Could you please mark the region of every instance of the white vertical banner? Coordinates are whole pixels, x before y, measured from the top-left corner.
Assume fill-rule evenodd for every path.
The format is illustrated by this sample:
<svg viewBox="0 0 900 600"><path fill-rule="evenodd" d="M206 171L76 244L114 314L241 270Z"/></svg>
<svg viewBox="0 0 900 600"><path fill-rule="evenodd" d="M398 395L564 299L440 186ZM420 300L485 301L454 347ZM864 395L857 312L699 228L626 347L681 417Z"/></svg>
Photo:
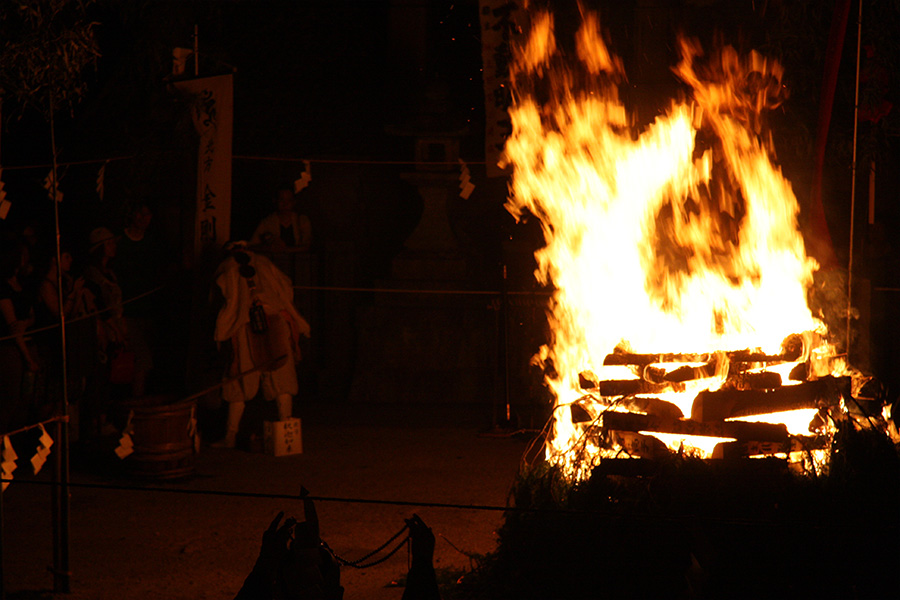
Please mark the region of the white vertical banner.
<svg viewBox="0 0 900 600"><path fill-rule="evenodd" d="M524 13L522 6L525 0L479 0L482 47L482 69L485 99L485 142L486 176L491 177L503 176L504 172L498 165L506 141L512 130L511 120L508 112L511 102L509 67L512 57L510 44L520 32L518 23Z"/></svg>
<svg viewBox="0 0 900 600"><path fill-rule="evenodd" d="M194 96L193 119L199 138L197 184L197 200L194 239L194 257L198 256L206 247L223 245L230 238L232 139L233 117L233 76L229 74L176 82L176 87Z"/></svg>

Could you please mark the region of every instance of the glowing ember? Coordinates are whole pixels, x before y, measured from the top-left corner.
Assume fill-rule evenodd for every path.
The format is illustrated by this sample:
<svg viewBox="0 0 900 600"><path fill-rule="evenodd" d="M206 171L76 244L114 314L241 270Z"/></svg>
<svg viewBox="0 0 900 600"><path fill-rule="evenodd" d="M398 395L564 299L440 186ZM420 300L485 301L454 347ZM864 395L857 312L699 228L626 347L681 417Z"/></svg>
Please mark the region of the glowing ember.
<svg viewBox="0 0 900 600"><path fill-rule="evenodd" d="M581 373L592 373L598 381L621 378L603 360L613 352L698 354L706 358L677 364L711 370L656 397L676 404L686 416L698 391L719 389L730 369L726 351L747 350L777 355L788 335L806 331L802 360L834 353L819 342L825 328L809 311L805 297L817 265L807 256L797 224L798 205L790 185L773 161L774 151L762 115L781 102L780 66L756 54L741 58L729 47L698 66L699 46L682 41L682 59L674 71L691 88L691 99L672 102L670 108L641 130L633 125L616 87L625 79L622 64L605 46L596 14L587 14L575 41L579 63L572 66L556 48L553 16L543 13L533 16L529 39L515 50L511 73L514 100L510 112L513 130L505 149L505 160L514 170L507 209L518 218L529 211L541 220L546 246L537 252L537 279L556 288L547 312L553 336L538 358L553 365L547 383L555 395L554 430L547 445L547 459L580 478L599 457L620 453L622 448L605 449L587 434L590 421L573 423L568 406L586 398ZM628 394L593 393L586 411L593 420L604 410L623 410ZM840 367L827 359L810 361L815 375L825 375ZM647 369L627 368L631 379L647 379ZM676 449L686 437L676 435L668 444ZM668 366L656 364L657 373L664 378Z"/></svg>

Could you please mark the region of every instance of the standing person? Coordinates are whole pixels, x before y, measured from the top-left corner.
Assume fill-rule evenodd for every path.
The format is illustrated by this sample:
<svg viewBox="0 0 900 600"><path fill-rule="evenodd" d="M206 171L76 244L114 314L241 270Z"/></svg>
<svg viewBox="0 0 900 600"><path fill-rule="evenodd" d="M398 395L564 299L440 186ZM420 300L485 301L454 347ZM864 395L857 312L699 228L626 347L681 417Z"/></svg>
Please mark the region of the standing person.
<svg viewBox="0 0 900 600"><path fill-rule="evenodd" d="M258 225L249 242L251 246L262 246L277 250L293 249L301 251L308 251L312 241L312 229L310 219L305 215L298 214L295 209L296 199L293 192L290 188L284 187L277 190L274 200L274 212L265 217Z"/></svg>
<svg viewBox="0 0 900 600"><path fill-rule="evenodd" d="M48 260L49 264L44 271L44 277L38 285L38 293L39 311L47 314L38 316L38 324L43 325L59 320L61 311L59 305L58 282L60 275L55 254L51 254ZM60 253L61 269L61 277L63 284L64 313L67 318L72 318L84 314L84 285L85 281L83 277L74 279L71 274L73 259L71 252L67 249L61 249Z"/></svg>
<svg viewBox="0 0 900 600"><path fill-rule="evenodd" d="M112 268L111 261L117 255L118 239L107 227L98 227L91 232L89 237L90 249L89 263L84 273L86 283L96 299L101 325L98 329L101 353L107 353L115 345L125 345L127 341L126 328L123 317L122 291L118 283L118 277Z"/></svg>
<svg viewBox="0 0 900 600"><path fill-rule="evenodd" d="M63 285L63 311L66 321L67 357L67 368L70 402L78 402L96 365L96 328L94 320L86 315L95 310L93 294L86 288L84 277L73 277L71 273L74 258L67 246L60 249L61 269L58 269L55 251L48 257L49 265L43 269L44 277L38 287L36 310L36 326L40 328L61 323L58 284L60 271ZM49 373L47 390L54 390L61 396L51 382L61 381L62 365L61 337L58 328L42 333L44 355L42 361ZM53 402L47 402L45 406L52 408Z"/></svg>
<svg viewBox="0 0 900 600"><path fill-rule="evenodd" d="M139 398L145 394L147 377L153 366L153 336L154 324L157 320L158 295L151 294L160 284L162 265L160 246L149 230L153 215L149 206L143 202L138 202L130 206L127 216L127 224L118 240L114 266L123 297L128 302L124 307L123 317L128 332L130 348L135 354L134 374L132 384L132 397Z"/></svg>
<svg viewBox="0 0 900 600"><path fill-rule="evenodd" d="M293 303L293 292L290 280L265 256L247 251L243 242L231 246L231 255L224 260L217 271L216 283L224 298L224 303L218 313L215 330L215 341L230 344L231 359L226 378L260 368L223 386L222 397L229 404L225 438L214 446L233 448L246 401L255 397L261 385L265 400L276 400L279 420L291 418L293 397L299 392L295 362L301 360L297 343L300 335L310 336L309 324L297 311Z"/></svg>
<svg viewBox="0 0 900 600"><path fill-rule="evenodd" d="M23 245L17 242L6 245L0 253L0 431L5 431L24 424L28 417L35 378L40 368L36 347L26 332L34 323L33 304L22 283L21 276L27 265L26 251Z"/></svg>
<svg viewBox="0 0 900 600"><path fill-rule="evenodd" d="M91 386L90 400L87 415L89 419L90 433L104 435L114 433L114 429L107 419L107 412L110 406L110 387L112 363L116 355L127 348L127 332L123 319L122 294L116 274L112 269L111 262L117 251L117 238L107 227L99 227L91 231L89 238L90 249L89 263L84 272L85 284L94 297L97 311L96 329L97 333L97 371L95 379Z"/></svg>

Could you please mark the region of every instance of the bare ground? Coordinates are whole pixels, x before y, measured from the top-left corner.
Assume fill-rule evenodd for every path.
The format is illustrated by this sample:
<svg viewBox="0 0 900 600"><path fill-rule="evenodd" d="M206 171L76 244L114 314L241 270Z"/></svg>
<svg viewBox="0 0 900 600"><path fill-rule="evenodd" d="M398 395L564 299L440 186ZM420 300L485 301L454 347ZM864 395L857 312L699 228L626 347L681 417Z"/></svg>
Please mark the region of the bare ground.
<svg viewBox="0 0 900 600"><path fill-rule="evenodd" d="M7 598L69 598L73 600L233 598L255 561L263 531L280 509L303 520L302 503L293 500L71 487L71 594L52 594L51 492L46 485L13 484L3 495L3 568ZM77 483L148 486L183 489L297 495L302 484L315 496L450 504L504 506L527 443L520 438L482 434L490 427L490 406L346 405L302 408L304 453L277 458L245 449L227 450L204 446L195 459L196 474L181 481L157 483L131 479L112 458L106 465L84 464L73 454L72 482ZM480 510L321 501L317 503L322 538L340 555L353 560L376 548L403 526L403 519L417 512L436 535L435 566L442 576L471 567L470 556L493 552L503 512ZM401 598L402 588L390 585L406 575L408 554L404 548L385 563L363 570L341 568L346 600L393 600ZM20 480L49 480L50 464L36 477L18 472Z"/></svg>

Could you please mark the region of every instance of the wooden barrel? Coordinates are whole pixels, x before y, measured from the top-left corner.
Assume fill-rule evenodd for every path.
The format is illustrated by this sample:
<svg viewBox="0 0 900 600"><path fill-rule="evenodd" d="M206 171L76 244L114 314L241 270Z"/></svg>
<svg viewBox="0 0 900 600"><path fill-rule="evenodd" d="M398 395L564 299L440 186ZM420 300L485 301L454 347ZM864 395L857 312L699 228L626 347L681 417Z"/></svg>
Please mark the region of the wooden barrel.
<svg viewBox="0 0 900 600"><path fill-rule="evenodd" d="M129 411L131 437L134 451L125 461L128 471L135 476L150 479L172 479L191 475L194 471L195 440L196 432L195 409L195 400L177 401L173 396L148 396L143 398L126 401L126 407Z"/></svg>

